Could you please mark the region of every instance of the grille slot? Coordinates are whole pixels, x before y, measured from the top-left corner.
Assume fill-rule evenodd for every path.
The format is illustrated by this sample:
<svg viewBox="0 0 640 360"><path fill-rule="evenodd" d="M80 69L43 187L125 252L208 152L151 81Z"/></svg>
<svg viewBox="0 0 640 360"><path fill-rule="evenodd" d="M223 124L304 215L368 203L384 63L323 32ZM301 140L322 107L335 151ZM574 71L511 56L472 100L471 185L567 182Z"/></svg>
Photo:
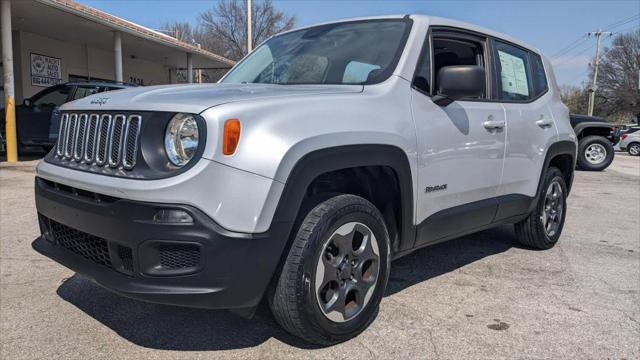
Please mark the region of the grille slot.
<svg viewBox="0 0 640 360"><path fill-rule="evenodd" d="M52 234L58 245L74 253L92 261L97 264L112 268L112 264L107 241L103 239L74 229L49 219L51 226Z"/></svg>
<svg viewBox="0 0 640 360"><path fill-rule="evenodd" d="M87 125L87 114L83 114L79 116L77 126L76 124L77 130L74 139L74 143L73 147L74 151L73 154L73 158L75 161L79 161L83 158L84 152L85 137Z"/></svg>
<svg viewBox="0 0 640 360"><path fill-rule="evenodd" d="M87 133L85 143L85 149L83 158L84 162L89 163L94 162L95 152L95 147L96 143L98 126L99 116L96 114L92 114L89 118L87 128Z"/></svg>
<svg viewBox="0 0 640 360"><path fill-rule="evenodd" d="M121 168L130 170L134 168L138 154L139 141L142 119L141 115L110 114L64 113L61 119L58 141L56 145L56 158L100 166L107 165L112 168Z"/></svg>
<svg viewBox="0 0 640 360"><path fill-rule="evenodd" d="M122 265L122 269L130 273L133 273L133 257L132 250L131 248L126 246L118 245L117 250L118 248L118 255L120 259Z"/></svg>
<svg viewBox="0 0 640 360"><path fill-rule="evenodd" d="M69 115L68 114L64 114L61 118L58 139L56 146L56 155L61 158L64 154L64 146L65 142L61 141L66 135L67 132Z"/></svg>
<svg viewBox="0 0 640 360"><path fill-rule="evenodd" d="M176 270L196 267L200 264L201 256L200 248L196 245L188 244L180 245L182 244L171 244L169 245L161 245L159 248L159 262L162 268L166 270Z"/></svg>

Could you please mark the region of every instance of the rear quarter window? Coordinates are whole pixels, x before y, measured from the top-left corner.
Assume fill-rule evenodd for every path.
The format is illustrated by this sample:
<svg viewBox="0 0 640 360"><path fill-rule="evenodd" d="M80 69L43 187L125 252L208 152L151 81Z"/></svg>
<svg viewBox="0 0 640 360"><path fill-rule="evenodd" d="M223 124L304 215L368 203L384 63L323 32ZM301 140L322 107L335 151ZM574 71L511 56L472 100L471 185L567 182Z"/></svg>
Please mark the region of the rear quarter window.
<svg viewBox="0 0 640 360"><path fill-rule="evenodd" d="M537 54L531 52L532 66L533 80L534 96L537 97L541 95L546 92L548 88L547 79L541 57Z"/></svg>

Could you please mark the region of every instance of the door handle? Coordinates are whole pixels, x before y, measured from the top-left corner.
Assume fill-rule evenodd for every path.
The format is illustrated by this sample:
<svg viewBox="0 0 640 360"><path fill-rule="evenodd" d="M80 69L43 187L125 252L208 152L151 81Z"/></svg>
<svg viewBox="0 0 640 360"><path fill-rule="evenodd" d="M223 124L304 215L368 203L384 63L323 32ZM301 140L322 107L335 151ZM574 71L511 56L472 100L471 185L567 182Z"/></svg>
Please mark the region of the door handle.
<svg viewBox="0 0 640 360"><path fill-rule="evenodd" d="M484 122L483 121L483 126L487 129L492 130L496 129L500 129L504 128L505 124L505 121L497 120L488 120Z"/></svg>
<svg viewBox="0 0 640 360"><path fill-rule="evenodd" d="M539 127L544 128L550 127L554 124L553 123L551 120L541 119L537 121L536 122L536 123Z"/></svg>

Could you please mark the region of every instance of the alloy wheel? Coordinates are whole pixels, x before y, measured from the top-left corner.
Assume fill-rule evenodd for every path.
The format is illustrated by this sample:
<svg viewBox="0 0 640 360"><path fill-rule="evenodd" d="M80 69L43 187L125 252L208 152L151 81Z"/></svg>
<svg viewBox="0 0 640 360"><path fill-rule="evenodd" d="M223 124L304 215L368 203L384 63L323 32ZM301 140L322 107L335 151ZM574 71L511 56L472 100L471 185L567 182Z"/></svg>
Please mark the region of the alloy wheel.
<svg viewBox="0 0 640 360"><path fill-rule="evenodd" d="M556 179L549 184L546 192L543 210L541 215L541 219L547 236L552 237L558 232L561 224L564 207L564 198L561 184Z"/></svg>
<svg viewBox="0 0 640 360"><path fill-rule="evenodd" d="M315 279L315 288L317 301L321 311L330 320L336 322L345 322L354 318L363 310L370 300L377 284L380 268L380 257L377 239L369 227L359 222L350 222L341 226L333 232L324 246L317 263Z"/></svg>

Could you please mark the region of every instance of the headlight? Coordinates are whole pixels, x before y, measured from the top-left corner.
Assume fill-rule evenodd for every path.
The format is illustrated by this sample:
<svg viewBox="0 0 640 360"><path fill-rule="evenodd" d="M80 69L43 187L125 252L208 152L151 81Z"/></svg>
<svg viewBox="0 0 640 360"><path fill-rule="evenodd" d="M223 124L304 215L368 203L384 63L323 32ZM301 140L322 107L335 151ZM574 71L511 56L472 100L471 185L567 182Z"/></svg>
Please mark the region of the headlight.
<svg viewBox="0 0 640 360"><path fill-rule="evenodd" d="M193 115L188 114L178 113L171 120L168 125L166 130L164 143L166 152L171 163L177 166L183 166L191 160L195 153L198 147L198 127L197 122Z"/></svg>

